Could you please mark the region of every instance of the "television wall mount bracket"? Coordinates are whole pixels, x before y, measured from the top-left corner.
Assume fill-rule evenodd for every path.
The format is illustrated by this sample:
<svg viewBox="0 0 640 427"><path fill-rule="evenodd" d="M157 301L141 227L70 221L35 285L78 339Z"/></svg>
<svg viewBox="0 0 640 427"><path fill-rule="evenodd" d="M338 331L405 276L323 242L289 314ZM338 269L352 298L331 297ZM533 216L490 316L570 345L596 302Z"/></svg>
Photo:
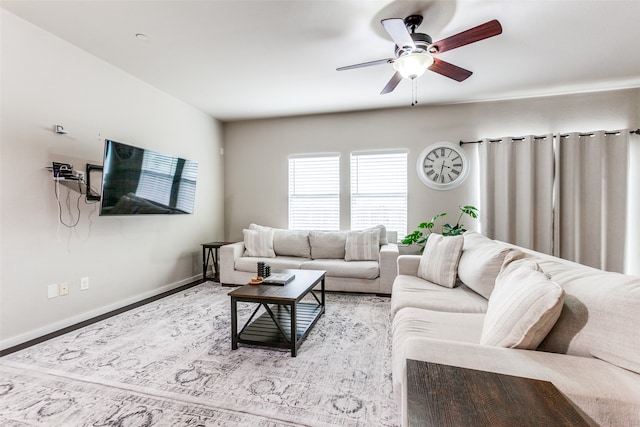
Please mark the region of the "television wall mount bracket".
<svg viewBox="0 0 640 427"><path fill-rule="evenodd" d="M91 185L91 172L98 171L103 171L103 165L98 165L86 163L86 173L85 177L86 181L86 201L101 201L101 195L93 192Z"/></svg>

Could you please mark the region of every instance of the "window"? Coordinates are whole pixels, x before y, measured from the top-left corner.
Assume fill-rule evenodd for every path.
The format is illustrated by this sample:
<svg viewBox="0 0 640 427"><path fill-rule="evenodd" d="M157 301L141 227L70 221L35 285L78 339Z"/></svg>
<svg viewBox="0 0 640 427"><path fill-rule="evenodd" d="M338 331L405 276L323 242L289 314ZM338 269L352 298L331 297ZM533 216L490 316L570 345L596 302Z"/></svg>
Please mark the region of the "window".
<svg viewBox="0 0 640 427"><path fill-rule="evenodd" d="M289 229L296 230L340 230L340 186L339 163L339 154L320 154L313 155L289 156Z"/></svg>
<svg viewBox="0 0 640 427"><path fill-rule="evenodd" d="M386 151L384 152L364 152L351 154L351 229L357 230L384 223L387 229L397 231L399 237L406 235L407 225L407 151Z"/></svg>

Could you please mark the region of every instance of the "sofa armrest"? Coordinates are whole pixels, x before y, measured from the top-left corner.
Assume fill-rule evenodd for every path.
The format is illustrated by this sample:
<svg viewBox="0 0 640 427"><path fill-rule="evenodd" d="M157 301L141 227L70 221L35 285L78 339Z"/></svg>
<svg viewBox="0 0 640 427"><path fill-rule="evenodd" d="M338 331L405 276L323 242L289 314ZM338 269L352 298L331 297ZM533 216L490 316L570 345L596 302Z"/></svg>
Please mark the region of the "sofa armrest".
<svg viewBox="0 0 640 427"><path fill-rule="evenodd" d="M397 259L398 271L398 275L404 275L417 276L418 269L421 257L421 255L400 255Z"/></svg>
<svg viewBox="0 0 640 427"><path fill-rule="evenodd" d="M592 425L630 425L636 421L640 402L637 392L631 391L640 387L640 375L615 366L599 359L538 351L485 346L478 344L417 337L406 340L399 349L394 349L393 372L394 391L400 405L403 421L402 425L407 425L406 359L410 359L522 377L550 381L575 404L576 409L589 421L595 421Z"/></svg>
<svg viewBox="0 0 640 427"><path fill-rule="evenodd" d="M379 265L380 275L379 281L380 289L379 293L386 294L391 294L392 285L394 280L397 275L397 260L399 253L397 244L393 243L389 243L381 246L380 251Z"/></svg>
<svg viewBox="0 0 640 427"><path fill-rule="evenodd" d="M245 249L243 241L225 245L220 247L220 282L223 284L229 284L233 283L233 274L235 270L235 263L243 254Z"/></svg>

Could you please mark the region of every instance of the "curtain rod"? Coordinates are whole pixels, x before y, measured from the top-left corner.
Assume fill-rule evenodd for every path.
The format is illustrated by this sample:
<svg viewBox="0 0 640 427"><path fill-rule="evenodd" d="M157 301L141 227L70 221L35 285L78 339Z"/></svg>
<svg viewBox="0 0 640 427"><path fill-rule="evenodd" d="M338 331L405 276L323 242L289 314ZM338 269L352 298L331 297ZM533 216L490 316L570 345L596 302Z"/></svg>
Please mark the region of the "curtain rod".
<svg viewBox="0 0 640 427"><path fill-rule="evenodd" d="M483 143L483 140L471 141L464 141L460 140L458 145L462 146L466 144L474 144ZM640 128L630 131L630 134L635 134L640 135ZM500 138L498 139L489 139L488 141L493 143L496 142L500 142L503 140ZM582 133L578 136L593 136L595 133ZM511 138L512 141L522 141L526 138L521 137L519 138ZM534 140L539 139L544 139L548 136L534 136L533 138ZM615 135L621 132L605 132L605 135ZM560 134L559 136L562 138L568 137L570 134ZM556 138L556 134L552 137Z"/></svg>

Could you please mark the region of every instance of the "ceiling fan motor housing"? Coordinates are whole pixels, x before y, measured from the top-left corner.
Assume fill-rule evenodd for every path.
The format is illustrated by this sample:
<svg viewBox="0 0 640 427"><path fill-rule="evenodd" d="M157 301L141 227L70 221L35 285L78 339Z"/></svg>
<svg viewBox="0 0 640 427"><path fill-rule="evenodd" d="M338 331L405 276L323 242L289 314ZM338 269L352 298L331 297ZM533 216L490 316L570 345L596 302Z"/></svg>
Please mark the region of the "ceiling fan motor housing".
<svg viewBox="0 0 640 427"><path fill-rule="evenodd" d="M411 53L428 53L428 48L432 43L432 39L429 35L422 33L411 33L410 35L416 47L406 46L401 47L396 45L395 53L396 59L403 55Z"/></svg>

